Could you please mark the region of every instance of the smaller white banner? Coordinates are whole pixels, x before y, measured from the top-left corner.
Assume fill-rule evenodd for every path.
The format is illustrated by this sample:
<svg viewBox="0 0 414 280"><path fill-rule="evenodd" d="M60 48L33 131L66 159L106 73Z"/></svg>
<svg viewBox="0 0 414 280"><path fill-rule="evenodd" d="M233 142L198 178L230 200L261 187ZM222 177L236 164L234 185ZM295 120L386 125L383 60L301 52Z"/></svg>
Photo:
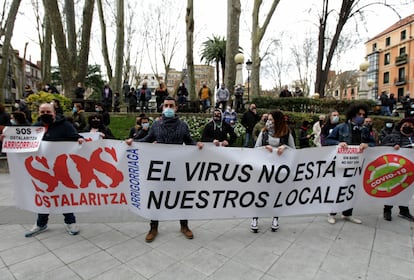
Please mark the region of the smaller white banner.
<svg viewBox="0 0 414 280"><path fill-rule="evenodd" d="M84 133L79 133L83 138L84 136L84 138L86 142L94 141L102 139L101 134L100 132L82 132Z"/></svg>
<svg viewBox="0 0 414 280"><path fill-rule="evenodd" d="M4 138L2 144L2 153L19 153L34 152L38 151L41 141L45 132L45 127L25 126L7 126L3 131Z"/></svg>

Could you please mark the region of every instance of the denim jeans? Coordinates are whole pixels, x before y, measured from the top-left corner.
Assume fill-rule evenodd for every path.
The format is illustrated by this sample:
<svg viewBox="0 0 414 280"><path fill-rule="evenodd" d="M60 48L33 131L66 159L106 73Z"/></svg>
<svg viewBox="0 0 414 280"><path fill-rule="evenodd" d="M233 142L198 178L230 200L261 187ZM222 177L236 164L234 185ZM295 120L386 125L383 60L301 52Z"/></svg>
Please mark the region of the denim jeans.
<svg viewBox="0 0 414 280"><path fill-rule="evenodd" d="M49 214L38 214L37 225L40 227L47 225L48 221ZM75 213L64 213L64 221L67 225L68 224L76 223L76 218L74 214Z"/></svg>
<svg viewBox="0 0 414 280"><path fill-rule="evenodd" d="M252 135L251 133L247 133L246 131L245 138L244 147L253 147L253 144L255 143L251 143L253 140Z"/></svg>

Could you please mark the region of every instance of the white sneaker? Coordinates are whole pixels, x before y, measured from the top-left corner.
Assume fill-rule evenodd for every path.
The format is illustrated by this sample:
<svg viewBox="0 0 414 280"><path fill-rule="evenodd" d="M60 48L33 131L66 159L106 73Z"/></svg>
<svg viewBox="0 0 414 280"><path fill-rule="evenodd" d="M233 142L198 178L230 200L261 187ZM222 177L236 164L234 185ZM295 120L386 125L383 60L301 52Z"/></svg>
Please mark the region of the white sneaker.
<svg viewBox="0 0 414 280"><path fill-rule="evenodd" d="M258 218L252 218L251 224L251 228L250 226L252 232L257 233L258 231Z"/></svg>
<svg viewBox="0 0 414 280"><path fill-rule="evenodd" d="M77 235L79 232L80 231L78 225L76 223L68 224L64 223L66 224L64 224L67 231L70 235Z"/></svg>
<svg viewBox="0 0 414 280"><path fill-rule="evenodd" d="M333 215L328 215L328 220L327 218L328 223L333 224L337 223L336 222L335 216Z"/></svg>
<svg viewBox="0 0 414 280"><path fill-rule="evenodd" d="M31 237L43 232L47 230L47 225L40 227L36 224L28 231L30 232L25 233L25 237Z"/></svg>
<svg viewBox="0 0 414 280"><path fill-rule="evenodd" d="M278 217L273 217L272 224L271 223L271 228L272 232L274 232L278 230L279 228Z"/></svg>
<svg viewBox="0 0 414 280"><path fill-rule="evenodd" d="M357 224L362 224L362 221L361 220L356 218L352 216L343 216L342 214L342 217L343 219L351 222Z"/></svg>

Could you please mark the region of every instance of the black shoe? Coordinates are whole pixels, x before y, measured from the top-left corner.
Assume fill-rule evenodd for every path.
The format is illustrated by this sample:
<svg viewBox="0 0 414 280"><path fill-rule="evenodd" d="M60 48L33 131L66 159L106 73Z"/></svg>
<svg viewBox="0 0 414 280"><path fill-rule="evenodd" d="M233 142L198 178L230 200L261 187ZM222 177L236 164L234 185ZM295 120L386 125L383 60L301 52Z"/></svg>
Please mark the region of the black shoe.
<svg viewBox="0 0 414 280"><path fill-rule="evenodd" d="M411 222L414 222L414 218L409 212L407 213L399 213L399 215L398 216Z"/></svg>
<svg viewBox="0 0 414 280"><path fill-rule="evenodd" d="M389 221L391 221L392 220L391 213L390 211L384 211L383 215L384 219L384 220Z"/></svg>

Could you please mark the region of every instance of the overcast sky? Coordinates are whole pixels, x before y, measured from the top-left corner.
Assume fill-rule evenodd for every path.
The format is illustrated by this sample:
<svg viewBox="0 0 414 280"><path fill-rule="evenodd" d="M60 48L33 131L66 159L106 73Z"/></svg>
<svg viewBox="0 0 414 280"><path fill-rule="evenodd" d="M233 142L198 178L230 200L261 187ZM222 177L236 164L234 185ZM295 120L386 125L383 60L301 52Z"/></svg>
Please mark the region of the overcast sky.
<svg viewBox="0 0 414 280"><path fill-rule="evenodd" d="M316 32L316 14L322 0L281 0L275 12L267 32L264 41L274 37L281 41L285 49L289 49L291 41L301 41L305 33ZM201 44L214 34L225 37L227 20L226 21L227 0L194 0L195 18L195 44L194 53L195 63L200 63L199 56L201 49ZM37 33L35 29L33 18L33 12L29 1L22 1L20 10L25 12L17 17L12 43L14 48L20 51L22 57L25 42L29 42L26 57L34 62L40 59L40 52L37 43ZM398 16L384 8L376 6L366 13L366 26L359 24L354 32L359 33L363 42L376 35L399 20ZM246 60L250 57L250 33L252 0L241 0L242 8L242 13L240 21L240 44L244 51ZM332 65L339 70L357 69L359 64L363 61L365 54L365 49L362 42L354 48L349 50L348 55L341 60L340 65ZM100 39L99 32L95 31L91 46L90 64L96 63L101 64ZM183 19L182 28L183 43L172 64L172 68L181 69L185 62L185 24ZM145 7L143 3L153 4L163 0L128 0L139 8ZM409 6L399 10L403 18L414 12L414 3ZM297 78L293 69L292 73L286 74L284 83L288 83ZM275 82L269 81L269 77L263 77L264 88L271 88ZM165 7L165 16L169 16L176 12L175 9ZM99 30L99 22L94 20L94 30ZM185 7L186 1L180 0L181 7ZM355 27L349 23L348 28ZM339 4L339 0L331 1ZM265 4L271 2L265 0ZM140 24L138 19L136 24ZM393 0L397 2L401 0Z"/></svg>

